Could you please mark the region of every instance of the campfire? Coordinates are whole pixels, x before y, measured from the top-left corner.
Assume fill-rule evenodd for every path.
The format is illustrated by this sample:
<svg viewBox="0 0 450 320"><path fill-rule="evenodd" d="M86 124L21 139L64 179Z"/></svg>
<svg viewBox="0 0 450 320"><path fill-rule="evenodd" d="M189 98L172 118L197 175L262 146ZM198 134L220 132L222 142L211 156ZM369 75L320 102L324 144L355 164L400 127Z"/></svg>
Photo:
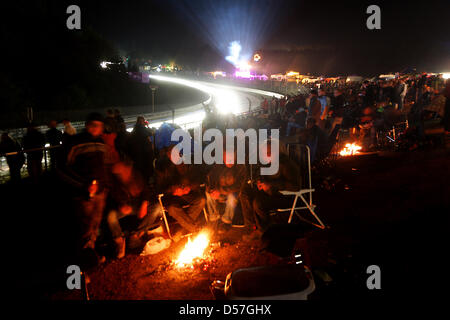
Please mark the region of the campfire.
<svg viewBox="0 0 450 320"><path fill-rule="evenodd" d="M189 237L187 243L184 249L183 249L175 262L175 264L178 268L189 267L193 268L194 261L204 259L205 250L208 246L210 242L208 233L204 231L195 237L195 239L191 241Z"/></svg>
<svg viewBox="0 0 450 320"><path fill-rule="evenodd" d="M359 154L362 147L358 145L355 143L347 143L345 146L339 153L342 156L350 156L354 155Z"/></svg>

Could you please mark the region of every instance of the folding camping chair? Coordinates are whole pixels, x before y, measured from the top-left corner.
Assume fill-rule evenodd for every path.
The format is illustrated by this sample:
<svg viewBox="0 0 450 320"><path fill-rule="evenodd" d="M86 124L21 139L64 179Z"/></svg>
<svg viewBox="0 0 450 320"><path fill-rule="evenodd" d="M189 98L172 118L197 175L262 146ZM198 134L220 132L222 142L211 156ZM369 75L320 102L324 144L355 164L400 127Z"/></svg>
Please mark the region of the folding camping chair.
<svg viewBox="0 0 450 320"><path fill-rule="evenodd" d="M310 149L307 145L303 145L299 143L287 143L288 149L288 154L291 159L293 155L290 146L296 146L300 148L300 155L305 153L301 152L302 147L306 152L306 157L307 163L306 172L308 173L307 182L307 188L303 188L303 176L301 173L300 180L300 191L280 191L280 193L287 196L291 195L295 196L292 207L288 208L277 209L276 213L286 212L291 211L288 219L288 223L291 223L293 216L294 212L300 219L321 229L325 229L325 226L318 216L314 211L316 206L313 203L312 198L312 194L316 190L312 188L311 179L311 170ZM302 217L297 211L301 210L309 210L309 211L318 223L313 222ZM305 206L296 207L299 197ZM300 162L300 165L304 164L304 157L300 156L299 158ZM308 200L304 197L309 194Z"/></svg>
<svg viewBox="0 0 450 320"><path fill-rule="evenodd" d="M170 227L168 221L167 215L168 211L165 208L162 201L162 196L163 198L164 194L160 194L158 195L158 199L161 209L162 215L165 225L166 230L170 239L172 239L172 235L170 231ZM204 218L205 216L205 221L207 222L209 221L207 213L205 208L203 208ZM182 207L184 208L190 206L188 205L186 206ZM184 236L187 236L191 234L188 234Z"/></svg>

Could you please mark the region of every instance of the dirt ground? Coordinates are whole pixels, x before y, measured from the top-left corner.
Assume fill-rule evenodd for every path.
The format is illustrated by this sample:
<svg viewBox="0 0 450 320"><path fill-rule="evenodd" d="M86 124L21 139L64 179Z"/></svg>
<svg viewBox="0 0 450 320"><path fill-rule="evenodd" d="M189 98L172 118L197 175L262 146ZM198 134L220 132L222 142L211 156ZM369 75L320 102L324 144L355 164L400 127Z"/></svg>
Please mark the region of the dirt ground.
<svg viewBox="0 0 450 320"><path fill-rule="evenodd" d="M342 158L316 174L314 201L317 205L317 213L329 228L322 230L316 228L308 230L296 245L304 254L306 263L313 271L317 289L310 297L315 300L359 298L369 295L366 285L368 265L378 264L383 272L383 297L413 294L418 291L437 294L435 290L442 281L437 271L442 265L443 253L448 249L444 240L448 229L448 214L450 207L449 176L450 153L448 148L441 148L403 153L390 152ZM200 270L178 269L168 266L178 255L187 239L172 244L170 248L152 256L141 256L137 253L129 254L122 260L110 260L89 273L88 291L91 299L214 299L209 287L213 280L225 280L226 275L236 269L253 266L293 263L291 258L283 259L263 249L263 243L257 240L243 241L239 229L234 229L214 248L207 249L210 265L207 271ZM70 237L63 226L46 231L45 223L51 221L53 226L63 223L62 214L66 201L61 200L56 211L49 210L48 214L32 215L43 195L36 190L29 202L16 203L19 208L12 222L18 224L24 216L21 212L26 212L31 226L24 230L29 235L23 242L14 242L10 275L16 288L15 293L32 297L62 300L81 299L80 291L65 290L65 267L72 262L70 257L64 257L64 237ZM422 281L426 272L433 275L433 281ZM29 268L29 261L40 262L35 269ZM30 204L35 205L34 211L30 209Z"/></svg>

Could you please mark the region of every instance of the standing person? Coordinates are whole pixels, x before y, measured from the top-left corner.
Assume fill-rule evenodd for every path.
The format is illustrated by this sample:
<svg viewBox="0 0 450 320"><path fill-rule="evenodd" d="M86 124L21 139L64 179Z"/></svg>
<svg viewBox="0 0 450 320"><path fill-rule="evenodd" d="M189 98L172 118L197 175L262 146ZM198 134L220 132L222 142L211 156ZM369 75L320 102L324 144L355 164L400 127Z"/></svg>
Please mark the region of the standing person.
<svg viewBox="0 0 450 320"><path fill-rule="evenodd" d="M47 143L49 143L51 147L55 147L49 150L50 160L50 169L53 170L57 167L56 166L58 159L59 152L58 147L59 148L62 142L62 137L63 135L60 130L57 129L57 123L55 120L51 120L48 125L48 129L45 134Z"/></svg>
<svg viewBox="0 0 450 320"><path fill-rule="evenodd" d="M27 169L30 177L33 182L37 183L42 173L42 168L43 150L45 143L45 136L38 130L34 124L30 124L27 129L27 132L23 140L23 145L25 150L31 150L31 151L26 152L27 158ZM34 149L39 149L37 150L32 150Z"/></svg>
<svg viewBox="0 0 450 320"><path fill-rule="evenodd" d="M377 96L376 87L369 82L370 81L364 80L362 88L364 92L363 103L364 106L371 106L376 102L377 98ZM380 90L379 89L379 94L384 94L384 91ZM378 99L382 100L381 98Z"/></svg>
<svg viewBox="0 0 450 320"><path fill-rule="evenodd" d="M262 105L263 113L266 114L268 113L269 109L269 103L267 99L268 98L264 98L263 102L262 100Z"/></svg>
<svg viewBox="0 0 450 320"><path fill-rule="evenodd" d="M320 102L321 106L320 117L320 121L318 124L320 128L324 130L327 116L330 105L330 98L326 95L326 91L322 88L318 90L318 99Z"/></svg>
<svg viewBox="0 0 450 320"><path fill-rule="evenodd" d="M16 153L17 154L5 155L6 159L9 169L10 173L11 183L15 183L19 182L21 178L20 171L25 161L25 158L21 148L20 144L10 137L8 133L4 132L1 136L0 145L0 154Z"/></svg>
<svg viewBox="0 0 450 320"><path fill-rule="evenodd" d="M113 110L112 109L108 109L106 112L106 117L104 120L104 124L105 132L112 133L116 133L117 131L117 123L115 119Z"/></svg>
<svg viewBox="0 0 450 320"><path fill-rule="evenodd" d="M114 109L114 118L118 126L119 126L123 124L125 124L125 122L122 116L121 117L121 113L118 109Z"/></svg>
<svg viewBox="0 0 450 320"><path fill-rule="evenodd" d="M314 118L317 124L320 123L321 113L322 106L318 98L318 93L316 89L312 89L311 92L310 97L307 99L306 104L308 107L308 112L307 117L310 118L310 117Z"/></svg>
<svg viewBox="0 0 450 320"><path fill-rule="evenodd" d="M127 155L131 158L134 163L135 168L141 173L144 179L148 182L153 173L153 158L154 160L153 149L151 139L151 131L146 126L146 122L144 118L139 116L133 130L127 141Z"/></svg>
<svg viewBox="0 0 450 320"><path fill-rule="evenodd" d="M332 121L330 131L329 130L330 135L332 135L335 128L336 127L340 128L342 124L344 115L345 98L343 94L341 89L337 88L334 91L334 95L331 99L330 111L329 113L331 117Z"/></svg>
<svg viewBox="0 0 450 320"><path fill-rule="evenodd" d="M404 103L408 87L404 80L399 80L395 88L396 96L397 101L396 102L398 105L398 110L403 110Z"/></svg>
<svg viewBox="0 0 450 320"><path fill-rule="evenodd" d="M110 177L105 164L105 157L107 148L101 137L104 129L103 116L98 113L92 113L87 116L85 124L85 130L73 137L71 144L68 147L68 152L65 169L62 178L67 181L72 188L73 200L73 207L76 214L79 230L79 239L77 245L77 250L82 263L88 267L103 261L105 259L99 257L95 250L95 245L98 229L102 220L108 186L110 182Z"/></svg>
<svg viewBox="0 0 450 320"><path fill-rule="evenodd" d="M69 119L63 119L62 122L64 126L64 128L62 138L62 142L63 146L69 145L71 137L73 137L77 133L76 129L71 123Z"/></svg>

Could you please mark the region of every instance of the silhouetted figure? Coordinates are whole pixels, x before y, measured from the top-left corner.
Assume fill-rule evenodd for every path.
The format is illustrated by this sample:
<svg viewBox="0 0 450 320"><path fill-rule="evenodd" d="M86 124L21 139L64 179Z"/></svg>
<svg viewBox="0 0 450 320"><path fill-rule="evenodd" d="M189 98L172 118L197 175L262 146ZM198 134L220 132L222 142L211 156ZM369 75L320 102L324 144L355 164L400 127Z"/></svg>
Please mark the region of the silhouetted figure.
<svg viewBox="0 0 450 320"><path fill-rule="evenodd" d="M24 137L23 141L23 145L25 150L31 150L26 152L27 158L27 169L30 177L33 182L37 183L42 173L43 148L45 144L45 136L41 132L37 130L36 125L30 124ZM39 150L32 150L37 149Z"/></svg>
<svg viewBox="0 0 450 320"><path fill-rule="evenodd" d="M13 139L6 132L1 134L0 150L0 154L4 154L18 152L18 154L6 155L6 160L9 168L11 180L12 183L16 183L20 181L21 178L20 171L25 161L24 153L23 155L22 150L20 144Z"/></svg>
<svg viewBox="0 0 450 320"><path fill-rule="evenodd" d="M53 170L57 167L56 166L58 160L59 152L60 152L59 148L62 142L62 132L55 127L57 127L57 123L55 120L51 120L48 126L50 128L45 132L46 137L46 141L50 144L50 147L54 147L49 150L50 160L50 169Z"/></svg>

